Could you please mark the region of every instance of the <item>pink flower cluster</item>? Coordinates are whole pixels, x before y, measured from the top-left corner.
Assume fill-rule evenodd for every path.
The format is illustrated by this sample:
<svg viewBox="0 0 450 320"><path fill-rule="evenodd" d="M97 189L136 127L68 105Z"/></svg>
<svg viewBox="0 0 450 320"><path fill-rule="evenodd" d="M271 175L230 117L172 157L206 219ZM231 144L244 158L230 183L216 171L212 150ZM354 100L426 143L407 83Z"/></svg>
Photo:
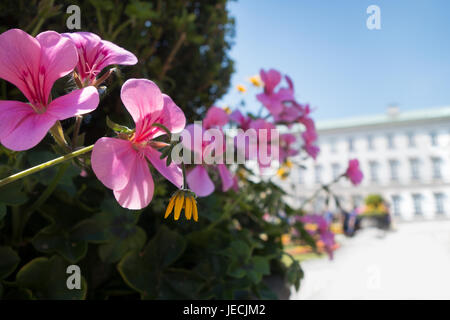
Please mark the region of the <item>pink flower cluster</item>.
<svg viewBox="0 0 450 320"><path fill-rule="evenodd" d="M20 29L12 29L0 34L0 78L4 79L16 86L23 94L28 102L5 100L0 101L0 143L11 150L20 151L29 149L37 145L57 121L88 113L96 109L99 103L99 95L97 89L87 83L85 87L71 92L52 100L51 91L56 80L69 74L75 70L96 70L90 74L90 81L104 68L109 65L118 63L133 64L137 63L136 57L127 51L108 42L104 42L95 35L87 33L59 34L53 31L42 32L34 38ZM89 38L90 42L74 41L70 40L83 37Z"/></svg>
<svg viewBox="0 0 450 320"><path fill-rule="evenodd" d="M207 162L212 152L216 158L230 149L224 130L226 125L235 126L242 131L235 138L235 143L231 148L236 150L240 148L236 143L246 131L251 129L257 133L255 141L238 150L247 159L256 159L261 169L269 167L274 155L281 164L303 151L314 159L318 156L317 134L309 105L303 105L297 102L294 96L294 86L292 80L277 70L260 70L260 76L264 84L263 91L255 96L268 111L268 115L256 117L243 114L239 109L230 114L215 106L210 107L201 125L192 123L186 127L186 120L183 112L170 97L162 93L156 84L146 79L128 79L121 88L121 100L135 122L135 128L117 132L117 136L100 138L94 145L91 160L93 171L101 182L113 191L115 197L121 206L131 209L141 209L151 202L154 190L154 182L149 168L149 164L178 188L189 188L199 196L207 196L214 192L215 185L211 176L220 176L222 191L238 190L238 179L224 162ZM18 151L30 149L40 142L58 121L85 114L95 110L99 103L99 94L96 88L109 74L100 75L107 66L118 64L133 65L139 61L132 53L91 33L81 32L59 34L53 31L46 31L34 37L19 29L12 29L0 34L0 77L15 85L24 95L27 102L7 100L0 101L0 143L12 150ZM183 163L189 166L184 178L180 163L167 161L166 154L162 157L161 148L166 147L174 148L178 142L165 143L159 138L164 135L171 137L177 132L194 139L182 139L183 153L195 154L196 163ZM55 81L69 74L73 75L78 88L57 98L52 97L51 91ZM357 160L352 160L345 175L355 184L359 184L362 178ZM301 144L293 133L278 134L277 129L280 125L291 128L300 124L304 129L301 135ZM269 155L265 160L260 154L261 149ZM273 147L271 142L279 138L279 145ZM287 86L279 87L284 77ZM252 152L252 147L259 152Z"/></svg>
<svg viewBox="0 0 450 320"><path fill-rule="evenodd" d="M363 178L363 174L360 168L358 159L350 159L349 162L345 175L355 186L361 183L361 182Z"/></svg>

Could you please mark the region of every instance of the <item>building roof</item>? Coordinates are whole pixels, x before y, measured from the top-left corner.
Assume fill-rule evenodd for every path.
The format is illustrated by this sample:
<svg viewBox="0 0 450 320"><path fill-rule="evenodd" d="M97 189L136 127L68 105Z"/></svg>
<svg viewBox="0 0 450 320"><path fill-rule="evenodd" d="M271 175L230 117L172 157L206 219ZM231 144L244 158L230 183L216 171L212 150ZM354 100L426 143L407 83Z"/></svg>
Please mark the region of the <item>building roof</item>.
<svg viewBox="0 0 450 320"><path fill-rule="evenodd" d="M359 117L355 117L331 120L317 121L316 126L319 131L360 127L382 125L395 124L418 121L429 120L435 120L443 118L450 118L450 106L435 108L405 111L401 111L395 108L389 108L387 113L375 115Z"/></svg>

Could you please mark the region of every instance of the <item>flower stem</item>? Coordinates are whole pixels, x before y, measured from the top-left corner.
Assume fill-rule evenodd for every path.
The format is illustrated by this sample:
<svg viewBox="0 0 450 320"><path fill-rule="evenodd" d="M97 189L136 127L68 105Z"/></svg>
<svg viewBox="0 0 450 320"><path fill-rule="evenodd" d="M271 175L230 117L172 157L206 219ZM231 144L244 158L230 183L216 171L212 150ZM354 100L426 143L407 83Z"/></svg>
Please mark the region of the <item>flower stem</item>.
<svg viewBox="0 0 450 320"><path fill-rule="evenodd" d="M81 115L79 115L77 116L76 117L74 131L72 139L72 147L75 148L77 147L78 142L78 138L82 121L83 120L83 116Z"/></svg>
<svg viewBox="0 0 450 320"><path fill-rule="evenodd" d="M6 178L0 180L0 187L25 177L32 174L61 163L65 161L69 160L85 153L89 152L93 149L93 145L77 150L60 157L41 164L12 175Z"/></svg>

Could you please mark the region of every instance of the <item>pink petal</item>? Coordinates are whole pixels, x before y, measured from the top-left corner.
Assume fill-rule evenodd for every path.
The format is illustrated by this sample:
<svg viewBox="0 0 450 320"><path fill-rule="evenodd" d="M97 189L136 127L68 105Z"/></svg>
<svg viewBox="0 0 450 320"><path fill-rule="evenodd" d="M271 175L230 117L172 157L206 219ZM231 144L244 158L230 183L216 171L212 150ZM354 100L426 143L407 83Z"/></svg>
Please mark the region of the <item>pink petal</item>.
<svg viewBox="0 0 450 320"><path fill-rule="evenodd" d="M19 29L12 29L5 32L0 35L0 77L10 82L19 88L29 101L33 101L33 92L27 84L26 79L29 83L33 82L31 78L39 74L39 65L41 50L39 42L25 32Z"/></svg>
<svg viewBox="0 0 450 320"><path fill-rule="evenodd" d="M23 102L16 101L12 101L0 100L0 139L5 136L15 128L20 121L22 119L29 114L32 110L31 106Z"/></svg>
<svg viewBox="0 0 450 320"><path fill-rule="evenodd" d="M135 55L128 51L118 46L111 42L102 39L102 49L106 51L106 59L97 67L101 70L107 66L116 64L119 65L135 65L138 61Z"/></svg>
<svg viewBox="0 0 450 320"><path fill-rule="evenodd" d="M149 127L160 115L164 106L164 100L161 91L155 83L146 79L128 79L123 85L121 91L121 99L128 111L131 115L136 124L136 135Z"/></svg>
<svg viewBox="0 0 450 320"><path fill-rule="evenodd" d="M183 182L183 178L182 171L179 166L177 166L173 161L167 168L166 163L166 159L160 159L161 153L155 149L147 148L144 151L147 158L155 168L159 172L167 179L171 182L178 188L182 188Z"/></svg>
<svg viewBox="0 0 450 320"><path fill-rule="evenodd" d="M58 33L53 31L47 31L39 34L36 38L39 42L41 47L41 55L39 76L44 76L44 81L43 85L45 102L47 102L52 88L55 81L73 71L78 61L78 56L76 48L72 41L62 36Z"/></svg>
<svg viewBox="0 0 450 320"><path fill-rule="evenodd" d="M74 116L83 114L88 113L96 109L99 103L99 95L97 90L94 86L90 86L85 88L76 90L71 92L56 99L51 102L47 109L47 113L49 113L53 115L60 120L63 120Z"/></svg>
<svg viewBox="0 0 450 320"><path fill-rule="evenodd" d="M132 166L130 172L128 184L121 190L114 190L114 196L121 206L128 209L136 210L144 208L151 202L154 191L154 184L146 159L140 157L136 157L134 163L130 164Z"/></svg>
<svg viewBox="0 0 450 320"><path fill-rule="evenodd" d="M202 165L198 165L190 171L187 175L187 181L189 188L193 191L200 197L204 197L209 195L213 192L215 188L213 183L210 178L206 169Z"/></svg>
<svg viewBox="0 0 450 320"><path fill-rule="evenodd" d="M24 104L18 102L17 105L4 112L1 113L0 120L1 123L10 123L7 131L3 131L0 137L0 142L9 149L16 151L21 151L29 149L37 145L45 136L51 127L55 124L56 118L46 113L40 114L36 113L31 107L25 108Z"/></svg>
<svg viewBox="0 0 450 320"><path fill-rule="evenodd" d="M203 127L207 129L209 128L216 127L221 127L228 123L229 119L229 116L223 109L213 106L209 108L203 121Z"/></svg>
<svg viewBox="0 0 450 320"><path fill-rule="evenodd" d="M270 70L266 72L263 70L260 71L260 76L262 80L264 83L264 87L265 91L267 94L271 94L277 85L280 83L281 79L281 74L278 70L271 69Z"/></svg>
<svg viewBox="0 0 450 320"><path fill-rule="evenodd" d="M224 192L228 190L232 187L234 183L232 174L230 172L226 166L227 165L222 164L218 164L217 166L222 182L222 191L224 191Z"/></svg>
<svg viewBox="0 0 450 320"><path fill-rule="evenodd" d="M107 187L114 190L122 190L129 182L133 163L134 163L139 156L137 152L133 149L130 141L106 137L98 139L95 144L92 152L91 159L92 168L98 179Z"/></svg>
<svg viewBox="0 0 450 320"><path fill-rule="evenodd" d="M236 110L232 112L230 116L229 116L231 120L235 122L241 126L244 122L245 121L245 117L243 115L239 110Z"/></svg>
<svg viewBox="0 0 450 320"><path fill-rule="evenodd" d="M161 124L168 128L170 132L174 133L178 133L182 131L186 124L186 120L185 116L183 112L173 101L167 94L163 94L164 104L164 108L156 122ZM162 130L153 136L153 138L165 134Z"/></svg>
<svg viewBox="0 0 450 320"><path fill-rule="evenodd" d="M183 146L189 150L201 155L203 154L203 129L200 125L196 124L191 124L187 126L186 127L181 134Z"/></svg>

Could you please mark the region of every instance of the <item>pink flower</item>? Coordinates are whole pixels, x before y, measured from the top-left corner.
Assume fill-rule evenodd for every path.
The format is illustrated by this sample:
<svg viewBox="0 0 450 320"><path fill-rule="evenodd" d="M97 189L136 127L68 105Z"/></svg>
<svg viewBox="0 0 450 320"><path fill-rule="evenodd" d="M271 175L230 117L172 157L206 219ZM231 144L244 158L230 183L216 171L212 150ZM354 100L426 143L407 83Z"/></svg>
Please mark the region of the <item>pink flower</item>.
<svg viewBox="0 0 450 320"><path fill-rule="evenodd" d="M272 146L273 140L278 138L278 132L275 125L263 119L254 119L250 125L250 129L254 129L257 135L257 139L256 154L250 154L247 150L245 154L248 154L248 158L253 159L257 158L259 169L264 169L270 167L271 161L274 160L280 160L278 159L273 159ZM272 136L274 132L276 132L276 136Z"/></svg>
<svg viewBox="0 0 450 320"><path fill-rule="evenodd" d="M289 88L281 88L275 93L275 89L281 81L281 75L279 71L271 69L267 73L263 70L260 71L260 76L264 84L264 92L256 96L259 101L266 107L273 116L280 114L283 110L284 102L294 100L293 93L294 95L293 84L290 78L286 77L287 83L288 81Z"/></svg>
<svg viewBox="0 0 450 320"><path fill-rule="evenodd" d="M317 141L318 136L316 131L315 124L313 120L309 115L311 111L309 105L304 106L298 105L300 104L295 104L297 108L302 111L303 115L299 118L299 122L303 124L306 130L302 133L302 137L304 141L303 149L315 160L321 148L313 144Z"/></svg>
<svg viewBox="0 0 450 320"><path fill-rule="evenodd" d="M0 77L14 84L25 96L30 104L17 101L0 101L0 142L6 147L12 150L18 151L30 149L39 143L57 120L63 120L74 116L91 112L98 106L99 98L96 88L91 86L80 90L73 91L52 101L51 96L51 90L55 81L73 71L78 59L76 48L72 42L53 31L42 32L35 38L20 29L12 29L0 34Z"/></svg>
<svg viewBox="0 0 450 320"><path fill-rule="evenodd" d="M102 39L95 34L88 32L76 32L72 33L65 33L61 35L72 40L77 49L79 58L77 63L76 70L81 81L85 86L93 83L100 72L107 66L116 64L121 65L135 65L138 61L135 55L111 42Z"/></svg>
<svg viewBox="0 0 450 320"><path fill-rule="evenodd" d="M103 137L95 143L92 154L92 169L100 181L107 187L113 190L116 199L122 207L130 209L140 209L148 205L153 197L154 183L148 165L147 160L167 179L180 189L182 186L183 179L181 169L172 162L167 168L165 160L160 159L161 153L156 149L157 143L153 139L164 134L163 130L153 124L158 123L163 125L174 133L182 131L185 125L186 119L181 109L173 102L169 96L162 94L156 84L149 80L143 79L130 79L125 82L121 91L121 99L136 124L135 133L115 138Z"/></svg>
<svg viewBox="0 0 450 320"><path fill-rule="evenodd" d="M284 163L288 158L297 155L299 151L292 146L296 143L296 139L295 135L287 133L288 134L281 134L280 137L280 143L279 158L280 163Z"/></svg>
<svg viewBox="0 0 450 320"><path fill-rule="evenodd" d="M250 117L246 116L245 116L238 110L236 110L232 112L229 117L232 121L238 124L241 129L245 131L245 130L249 129L252 119Z"/></svg>
<svg viewBox="0 0 450 320"><path fill-rule="evenodd" d="M329 230L329 224L324 217L316 214L310 214L296 218L304 224L311 224L317 226L316 230L310 229L306 231L313 236L318 236L321 241L323 242L325 250L329 256L330 259L333 259L333 248L335 244L334 233Z"/></svg>
<svg viewBox="0 0 450 320"><path fill-rule="evenodd" d="M351 159L350 161L349 159L348 167L346 171L345 176L351 181L353 185L357 185L360 184L363 178L363 174L361 170L360 171L359 163L358 159Z"/></svg>
<svg viewBox="0 0 450 320"><path fill-rule="evenodd" d="M208 111L202 125L194 124L188 125L185 130L192 140L183 139L183 145L188 149L194 152L200 159L202 163L197 165L187 173L187 181L189 188L195 192L198 196L203 197L210 195L214 191L215 187L208 173L207 168L211 167L215 168L218 172L222 182L222 191L226 191L233 187L235 182L231 173L225 164L221 163L213 165L204 163L205 157L211 153L215 146L215 142L206 130L214 128L222 141L223 148L219 150L217 156L222 155L225 150L224 136L221 127L228 123L229 117L225 111L217 107L212 106Z"/></svg>

